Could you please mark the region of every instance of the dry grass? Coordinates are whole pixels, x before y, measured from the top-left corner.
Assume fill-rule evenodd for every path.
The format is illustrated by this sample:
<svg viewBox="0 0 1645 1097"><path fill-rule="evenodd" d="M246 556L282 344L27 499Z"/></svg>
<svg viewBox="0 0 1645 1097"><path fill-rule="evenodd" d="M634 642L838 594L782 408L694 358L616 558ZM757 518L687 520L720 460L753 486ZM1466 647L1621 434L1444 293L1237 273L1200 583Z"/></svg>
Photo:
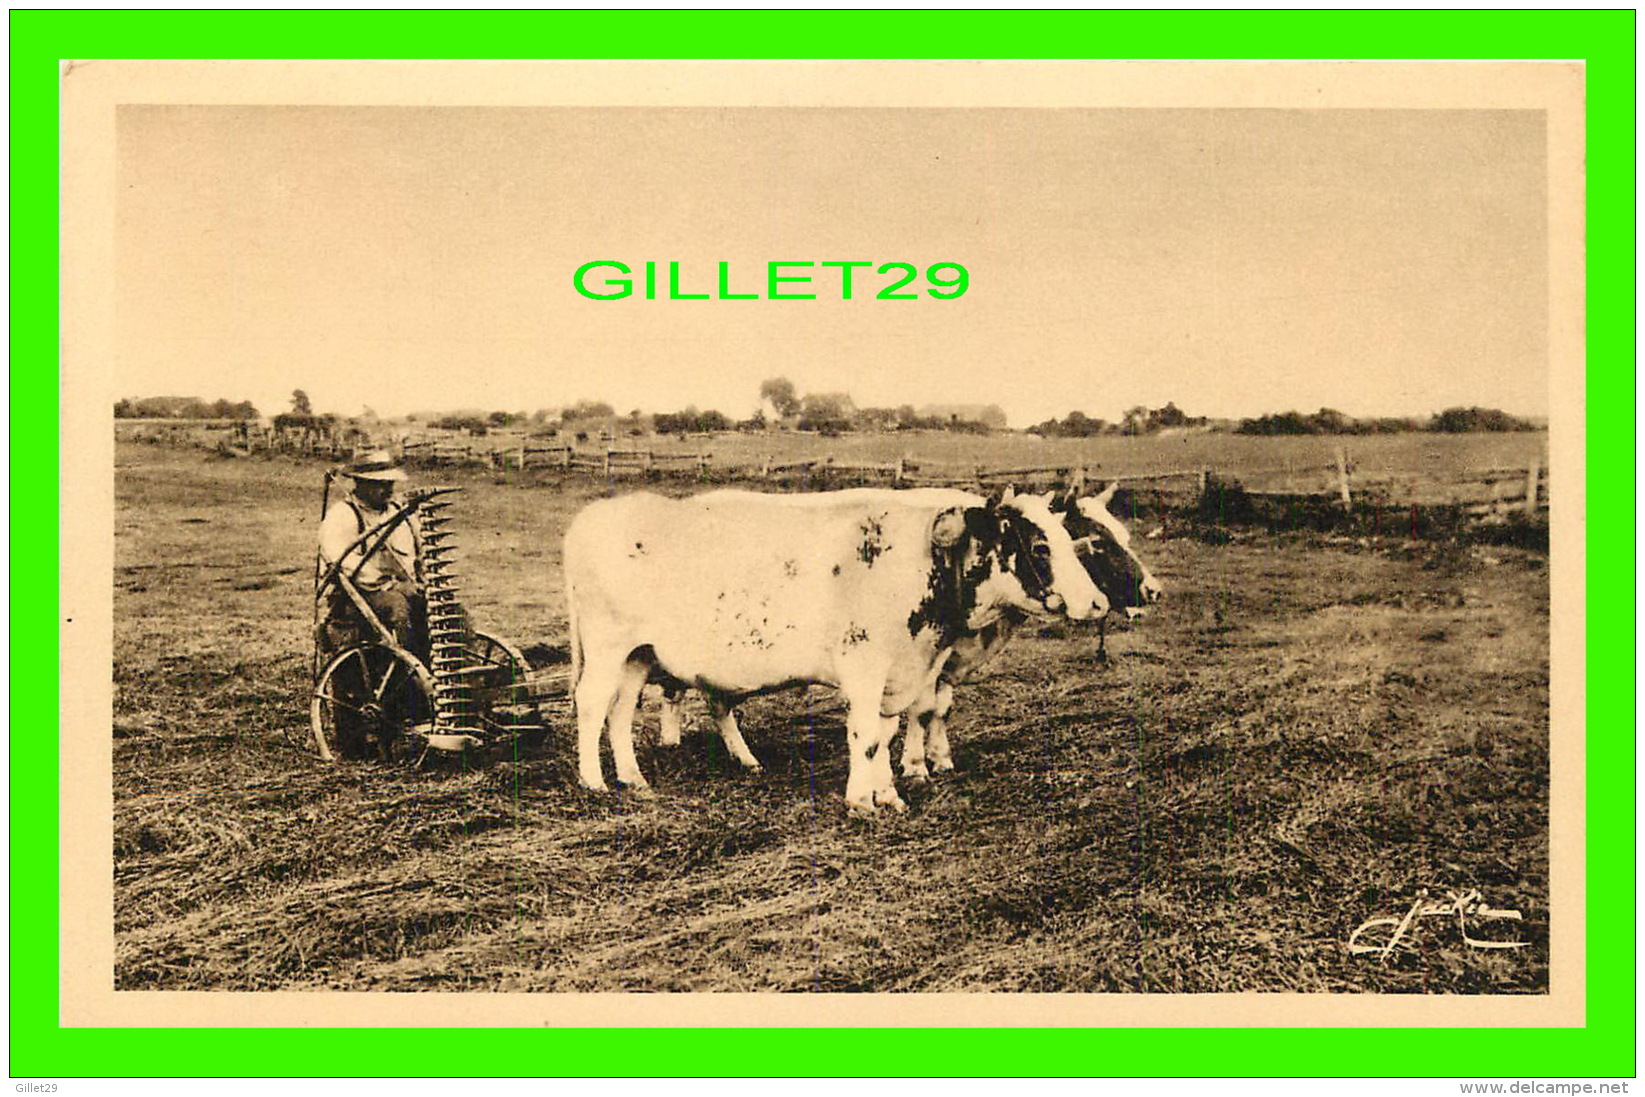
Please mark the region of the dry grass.
<svg viewBox="0 0 1645 1097"><path fill-rule="evenodd" d="M288 745L307 720L309 571L318 502L317 469L279 462L218 462L156 447L123 447L118 474L115 775L116 981L122 989L853 990L1546 992L1547 984L1547 590L1545 558L1520 549L1236 530L1225 545L1174 534L1141 542L1171 594L1148 621L1110 637L1113 663L1097 666L1086 630L1049 624L1008 652L994 677L961 690L953 728L958 772L904 792L912 811L863 823L843 812L844 736L840 703L824 689L751 701L742 722L766 772L742 776L703 722L677 751L658 748L650 722L638 738L658 797L591 796L576 787L565 710L550 706L551 740L539 753L475 767L321 766ZM563 640L558 570L559 531L594 488L558 491L467 476L459 513L466 598L478 622L523 644ZM1491 904L1521 908L1531 949L1506 954L1470 951L1440 919L1424 923L1415 949L1385 966L1346 956L1342 943L1364 917L1401 911L1419 885L1480 888Z"/></svg>

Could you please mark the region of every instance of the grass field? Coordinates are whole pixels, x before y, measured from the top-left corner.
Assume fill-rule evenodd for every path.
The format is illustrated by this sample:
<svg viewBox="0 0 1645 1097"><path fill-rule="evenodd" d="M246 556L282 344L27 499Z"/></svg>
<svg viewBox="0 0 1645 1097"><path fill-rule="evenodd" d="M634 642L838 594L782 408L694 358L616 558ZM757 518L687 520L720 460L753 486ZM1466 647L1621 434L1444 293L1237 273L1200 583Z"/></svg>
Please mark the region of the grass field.
<svg viewBox="0 0 1645 1097"><path fill-rule="evenodd" d="M740 775L703 719L677 750L657 748L652 712L636 737L658 798L587 794L576 786L574 741L563 705L546 706L553 733L541 752L470 768L321 764L290 745L307 727L312 553L318 521L320 466L286 461L222 460L163 446L121 445L116 470L114 821L116 984L121 989L853 990L1546 992L1548 985L1548 592L1546 556L1510 547L1234 529L1224 544L1142 523L1138 545L1169 593L1147 620L1110 636L1111 664L1095 664L1091 631L1051 622L1017 641L988 680L959 689L952 725L958 772L902 791L912 810L863 822L846 814L843 708L827 689L773 696L744 706L743 730L766 772ZM549 486L455 470L465 599L477 624L524 644L564 642L559 539L571 514L606 487L591 480ZM1343 942L1364 918L1404 911L1417 888L1479 887L1490 904L1524 911L1524 924L1498 923L1532 943L1522 951L1473 951L1445 919L1424 919L1411 950L1384 964L1347 955Z"/></svg>
<svg viewBox="0 0 1645 1097"><path fill-rule="evenodd" d="M1106 435L1083 439L1042 438L1017 432L981 436L935 431L847 434L833 439L812 433L782 432L681 437L665 436L620 437L612 446L677 456L708 454L710 468L718 472L757 470L768 460L778 463L831 456L841 462L891 463L903 457L929 476L963 475L976 468L1083 467L1094 477L1144 476L1163 472L1206 469L1257 490L1334 491L1337 484L1336 458L1340 449L1350 464L1355 492L1371 487L1396 504L1438 504L1481 497L1475 480L1486 470L1523 469L1534 460L1547 469L1547 432L1264 437L1194 431L1129 437ZM452 444L471 446L476 453L517 450L525 440L517 435L440 435ZM532 445L569 444L592 455L605 449L596 432L588 442L574 442L571 435L532 441ZM181 426L167 428L208 447L225 437L224 432ZM153 433L153 426L133 422L125 427L127 434Z"/></svg>
<svg viewBox="0 0 1645 1097"><path fill-rule="evenodd" d="M1438 483L1466 478L1477 471L1503 467L1524 467L1529 457L1546 453L1546 433L1445 435L1409 434L1341 437L1305 436L1268 438L1224 433L1191 432L1133 437L1106 435L1083 439L1042 438L1016 433L982 436L937 432L850 434L830 439L813 434L782 433L651 440L657 452L709 452L720 466L757 466L767 455L781 461L833 454L842 460L894 461L901 455L934 465L977 466L1083 465L1095 475L1143 474L1205 466L1232 476L1250 475L1259 469L1264 480L1285 474L1267 471L1291 467L1299 478L1334 465L1338 449L1344 450L1359 471L1369 476L1418 477Z"/></svg>

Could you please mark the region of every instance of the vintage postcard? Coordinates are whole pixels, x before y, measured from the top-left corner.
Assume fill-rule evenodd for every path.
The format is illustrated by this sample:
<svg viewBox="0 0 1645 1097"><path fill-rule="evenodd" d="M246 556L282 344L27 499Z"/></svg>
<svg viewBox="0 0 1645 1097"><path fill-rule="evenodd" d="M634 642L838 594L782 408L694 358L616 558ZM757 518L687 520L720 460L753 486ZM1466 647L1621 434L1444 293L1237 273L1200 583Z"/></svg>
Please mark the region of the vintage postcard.
<svg viewBox="0 0 1645 1097"><path fill-rule="evenodd" d="M63 603L63 1025L1579 1026L1584 1021L1583 850L1583 68L1579 63L89 62L64 68Z"/></svg>

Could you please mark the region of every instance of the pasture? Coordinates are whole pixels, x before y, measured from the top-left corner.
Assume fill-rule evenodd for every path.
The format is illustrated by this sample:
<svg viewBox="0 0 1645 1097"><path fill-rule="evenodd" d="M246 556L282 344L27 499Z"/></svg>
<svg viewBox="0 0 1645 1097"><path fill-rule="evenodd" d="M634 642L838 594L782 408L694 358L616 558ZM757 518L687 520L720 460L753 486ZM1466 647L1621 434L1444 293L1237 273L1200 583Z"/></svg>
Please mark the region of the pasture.
<svg viewBox="0 0 1645 1097"><path fill-rule="evenodd" d="M765 772L741 775L698 707L681 748L660 749L650 704L636 735L656 799L581 791L567 708L548 704L550 735L542 750L470 766L325 765L293 748L307 728L312 567L322 466L281 460L219 460L197 451L122 443L117 452L113 763L116 986L122 990L917 991L1546 993L1548 986L1548 579L1546 555L1510 546L1235 528L1211 538L1192 525L1145 515L1133 531L1167 598L1143 622L1110 630L1108 665L1095 663L1093 630L1056 622L1028 629L983 681L959 687L951 726L957 772L901 789L911 811L864 821L846 815L843 708L828 689L774 695L745 705L741 725ZM452 470L463 597L476 624L526 645L565 642L559 539L572 514L608 486ZM1471 950L1446 919L1426 919L1412 949L1381 963L1347 954L1343 943L1364 918L1405 911L1417 887L1480 889L1489 904L1523 910L1523 951ZM1459 440L1421 438L1446 460L1485 467L1503 462ZM1152 449L1103 456L1135 470Z"/></svg>

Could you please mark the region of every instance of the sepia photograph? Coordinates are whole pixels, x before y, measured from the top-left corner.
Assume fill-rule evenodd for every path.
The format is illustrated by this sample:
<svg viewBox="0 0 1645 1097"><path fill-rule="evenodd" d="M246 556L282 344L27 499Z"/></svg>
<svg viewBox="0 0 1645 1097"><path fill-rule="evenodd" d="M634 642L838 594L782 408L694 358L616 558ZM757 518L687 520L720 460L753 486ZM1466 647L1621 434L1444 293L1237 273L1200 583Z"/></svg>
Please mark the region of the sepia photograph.
<svg viewBox="0 0 1645 1097"><path fill-rule="evenodd" d="M1454 1024L1459 1007L1499 1024L1581 1023L1582 74L1580 66L622 63L318 65L97 63L64 77L64 101L103 103L64 194L93 194L73 300L97 316L68 338L65 474L87 492L87 604L106 604L107 635L82 638L76 736L88 839L88 949L71 963L102 1019L142 992L180 992L175 1023L199 1024L219 997L251 1017L287 1018L297 991L339 1025L393 1017L549 1017L552 1024L673 1023L705 1009L729 1023L1228 1024L1226 995L1291 1024ZM354 1019L325 992L369 992Z"/></svg>

